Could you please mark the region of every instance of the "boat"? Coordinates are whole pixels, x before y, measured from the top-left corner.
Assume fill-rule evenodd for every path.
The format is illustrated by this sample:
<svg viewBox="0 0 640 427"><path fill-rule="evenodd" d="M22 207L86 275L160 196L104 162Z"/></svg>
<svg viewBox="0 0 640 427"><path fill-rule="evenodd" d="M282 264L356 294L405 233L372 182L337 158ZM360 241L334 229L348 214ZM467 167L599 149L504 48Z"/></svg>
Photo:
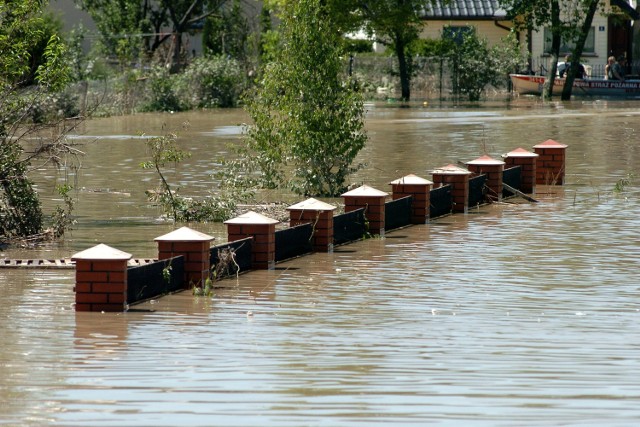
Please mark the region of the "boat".
<svg viewBox="0 0 640 427"><path fill-rule="evenodd" d="M601 78L589 78L585 79L575 79L573 85L572 95L583 97L604 97L627 98L640 97L640 79L631 79L622 81L618 80L609 80ZM519 94L526 94L541 95L546 78L545 76L517 74L510 74L513 91ZM557 78L554 80L553 95L561 95L564 86L565 78Z"/></svg>

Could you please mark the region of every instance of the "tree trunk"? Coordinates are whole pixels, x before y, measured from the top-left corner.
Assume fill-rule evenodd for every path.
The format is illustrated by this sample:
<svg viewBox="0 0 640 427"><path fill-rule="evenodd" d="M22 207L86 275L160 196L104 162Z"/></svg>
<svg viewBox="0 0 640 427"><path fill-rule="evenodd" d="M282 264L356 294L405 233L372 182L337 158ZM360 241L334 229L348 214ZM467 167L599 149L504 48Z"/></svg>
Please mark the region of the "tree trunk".
<svg viewBox="0 0 640 427"><path fill-rule="evenodd" d="M396 53L398 60L399 71L401 87L401 97L402 101L410 101L410 82L411 78L408 64L408 60L405 51L405 44L400 37L396 37L395 48L396 46Z"/></svg>
<svg viewBox="0 0 640 427"><path fill-rule="evenodd" d="M587 37L592 24L593 19L598 7L599 0L590 0L580 34L572 54L571 65L568 71L566 80L563 88L561 100L570 100L572 92L573 83L579 67L581 58L586 40Z"/></svg>
<svg viewBox="0 0 640 427"><path fill-rule="evenodd" d="M552 34L551 61L544 84L543 95L543 99L548 100L552 98L554 84L561 42L561 36L560 31L561 27L560 14L560 9L558 0L553 0L551 6L551 20L552 24L551 26Z"/></svg>

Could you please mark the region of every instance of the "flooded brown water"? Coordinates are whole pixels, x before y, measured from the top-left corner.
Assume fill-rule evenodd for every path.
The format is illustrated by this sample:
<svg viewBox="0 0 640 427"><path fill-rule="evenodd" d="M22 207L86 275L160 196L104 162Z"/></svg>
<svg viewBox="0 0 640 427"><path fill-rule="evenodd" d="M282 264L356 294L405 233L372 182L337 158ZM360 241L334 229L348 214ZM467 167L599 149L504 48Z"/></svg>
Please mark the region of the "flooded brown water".
<svg viewBox="0 0 640 427"><path fill-rule="evenodd" d="M181 293L136 306L141 310L118 314L74 313L73 270L0 270L0 343L0 426L360 426L383 425L503 426L587 425L635 426L640 418L640 385L635 374L640 365L639 228L637 178L622 194L613 192L616 181L638 171L640 164L639 140L640 102L600 101L545 105L525 99L473 107L369 105L367 128L371 141L361 156L369 165L353 179L386 191L390 181L410 173L429 178L431 169L458 161L471 161L485 152L495 157L518 147L527 148L551 138L568 145L566 187L538 187L540 203L496 204L390 233L383 239L372 239L337 248L333 254L317 254L279 264L276 270L250 273L222 283L211 299ZM170 115L144 115L90 121L76 138L86 142L82 169L78 174L78 225L64 242L34 250L8 249L0 256L18 258L64 257L102 242L140 257L153 257L156 249L153 239L173 229L145 199L143 191L156 185L153 173L138 168L146 153L138 132L161 134L162 128L178 130L193 156L173 175L190 194L207 194L217 159L240 137L241 110ZM55 173L43 169L37 182L47 205L52 204ZM192 225L224 242L226 229L218 223Z"/></svg>

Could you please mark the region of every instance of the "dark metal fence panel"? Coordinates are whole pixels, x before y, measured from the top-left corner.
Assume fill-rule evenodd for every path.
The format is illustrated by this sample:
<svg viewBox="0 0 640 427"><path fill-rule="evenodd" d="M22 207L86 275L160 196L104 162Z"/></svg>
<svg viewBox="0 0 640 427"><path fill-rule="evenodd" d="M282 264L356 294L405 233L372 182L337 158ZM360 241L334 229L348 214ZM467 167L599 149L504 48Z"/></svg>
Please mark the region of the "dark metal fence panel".
<svg viewBox="0 0 640 427"><path fill-rule="evenodd" d="M469 187L468 206L473 207L485 203L485 184L487 180L487 176L483 174L473 178L470 178L469 183Z"/></svg>
<svg viewBox="0 0 640 427"><path fill-rule="evenodd" d="M333 220L334 222L334 245L338 245L353 241L359 240L363 238L367 230L365 225L364 208L361 209L335 216Z"/></svg>
<svg viewBox="0 0 640 427"><path fill-rule="evenodd" d="M131 267L127 269L127 303L131 304L183 289L184 285L184 256L180 256L154 262L146 265Z"/></svg>
<svg viewBox="0 0 640 427"><path fill-rule="evenodd" d="M403 198L391 201L385 203L385 231L407 226L411 224L411 219L412 197L408 196Z"/></svg>
<svg viewBox="0 0 640 427"><path fill-rule="evenodd" d="M449 214L452 212L452 202L451 185L446 185L430 191L430 218L434 218Z"/></svg>
<svg viewBox="0 0 640 427"><path fill-rule="evenodd" d="M521 188L521 174L522 170L521 166L515 166L504 170L503 175L503 183L504 183L518 190L522 189ZM503 197L510 197L515 195L513 193L503 188Z"/></svg>
<svg viewBox="0 0 640 427"><path fill-rule="evenodd" d="M213 279L220 279L232 275L251 270L252 264L252 248L253 238L247 238L211 247L210 250L210 262Z"/></svg>
<svg viewBox="0 0 640 427"><path fill-rule="evenodd" d="M313 227L310 223L296 226L276 231L275 236L275 261L279 262L283 260L293 258L307 253L312 252L312 243Z"/></svg>

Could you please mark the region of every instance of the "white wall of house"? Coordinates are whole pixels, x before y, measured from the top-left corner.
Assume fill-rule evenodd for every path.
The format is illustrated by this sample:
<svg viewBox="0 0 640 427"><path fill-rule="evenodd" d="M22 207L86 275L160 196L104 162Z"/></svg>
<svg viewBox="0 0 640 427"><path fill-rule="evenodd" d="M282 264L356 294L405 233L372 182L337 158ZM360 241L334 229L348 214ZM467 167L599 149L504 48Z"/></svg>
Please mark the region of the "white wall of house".
<svg viewBox="0 0 640 427"><path fill-rule="evenodd" d="M606 17L599 13L594 16L592 27L594 28L594 52L584 52L581 62L594 66L598 64L606 65L608 54L608 21ZM544 29L532 33L532 58L535 63L540 61L546 63L548 59L549 55L544 52ZM561 52L562 56L568 52Z"/></svg>

